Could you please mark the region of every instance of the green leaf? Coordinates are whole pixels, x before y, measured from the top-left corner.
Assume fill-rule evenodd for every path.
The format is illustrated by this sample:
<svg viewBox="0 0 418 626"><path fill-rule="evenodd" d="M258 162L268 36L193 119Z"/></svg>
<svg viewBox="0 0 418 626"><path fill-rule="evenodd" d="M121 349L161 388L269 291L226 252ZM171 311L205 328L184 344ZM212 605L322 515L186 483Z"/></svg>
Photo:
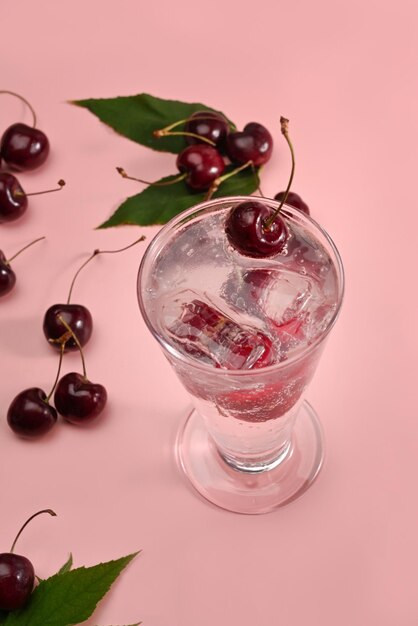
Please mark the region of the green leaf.
<svg viewBox="0 0 418 626"><path fill-rule="evenodd" d="M138 553L134 553L116 560L86 568L82 567L53 576L41 582L32 594L29 603L23 608L9 613L4 623L5 626L71 626L80 624L89 618L95 610L97 604L109 589L121 572Z"/></svg>
<svg viewBox="0 0 418 626"><path fill-rule="evenodd" d="M186 119L194 112L203 110L212 111L216 110L201 103L186 103L179 101L162 99L143 93L137 95L103 99L88 99L72 101L71 103L87 109L97 116L100 120L122 135L140 144L159 151L170 152L177 154L186 146L185 137L172 136L156 138L152 133L178 121ZM173 130L182 130L181 126Z"/></svg>
<svg viewBox="0 0 418 626"><path fill-rule="evenodd" d="M68 558L67 560L57 573L59 575L71 570L73 564L73 560L72 553L70 553Z"/></svg>
<svg viewBox="0 0 418 626"><path fill-rule="evenodd" d="M111 217L98 227L105 228L125 224L147 225L164 224L173 217L186 209L204 201L206 193L191 193L183 181L161 187L151 185L137 195L127 198ZM241 195L251 195L259 186L258 174L251 169L247 168L223 182L212 198ZM179 174L163 178L159 182L164 182L176 179ZM234 166L229 166L226 171L231 171Z"/></svg>

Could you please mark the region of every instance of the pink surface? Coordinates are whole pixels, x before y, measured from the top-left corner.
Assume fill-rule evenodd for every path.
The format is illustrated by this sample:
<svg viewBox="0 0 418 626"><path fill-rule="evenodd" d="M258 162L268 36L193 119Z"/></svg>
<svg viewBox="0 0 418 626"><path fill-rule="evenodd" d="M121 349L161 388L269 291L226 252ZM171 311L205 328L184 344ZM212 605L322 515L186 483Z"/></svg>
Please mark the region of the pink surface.
<svg viewBox="0 0 418 626"><path fill-rule="evenodd" d="M204 7L188 0L152 2L17 2L5 6L0 46L1 88L19 91L32 102L52 145L52 156L42 169L19 177L26 191L48 188L62 177L68 185L59 195L32 198L25 218L1 228L1 248L9 255L40 234L48 237L13 263L19 280L15 292L0 302L0 420L1 550L7 550L20 524L35 510L51 506L59 517L37 519L21 538L18 551L31 558L40 577L52 575L73 551L76 565L88 565L143 549L88 624L129 624L141 619L146 626L270 626L276 623L291 626L414 626L418 623L417 578L417 519L418 427L415 404L417 334L416 265L416 148L418 144L416 2L344 2L295 0L291 3L213 3ZM136 183L119 179L113 168L118 164L146 179L157 178L173 171L173 156L154 153L114 134L86 111L65 103L70 99L142 93L188 101L201 101L223 110L241 126L253 119L276 131L276 150L263 175L263 193L274 194L285 186L290 159L279 132L279 115L289 116L298 160L294 188L310 205L314 217L331 233L343 256L347 280L346 302L307 397L319 412L327 436L327 460L316 485L299 500L272 514L256 517L236 516L213 507L194 494L177 470L172 453L177 426L189 400L139 317L135 289L136 274L144 243L120 255L97 257L79 278L74 299L91 308L96 330L86 352L89 376L109 389L109 406L100 424L85 430L61 424L43 441L27 442L17 439L6 425L5 414L14 395L28 386L51 387L58 360L43 338L41 324L46 307L65 298L74 269L95 247L116 248L130 243L143 231L149 240L158 229L124 228L94 231L124 198L137 190ZM2 128L17 120L30 121L26 110L16 101L2 96L0 114ZM74 353L65 359L65 372L79 366Z"/></svg>

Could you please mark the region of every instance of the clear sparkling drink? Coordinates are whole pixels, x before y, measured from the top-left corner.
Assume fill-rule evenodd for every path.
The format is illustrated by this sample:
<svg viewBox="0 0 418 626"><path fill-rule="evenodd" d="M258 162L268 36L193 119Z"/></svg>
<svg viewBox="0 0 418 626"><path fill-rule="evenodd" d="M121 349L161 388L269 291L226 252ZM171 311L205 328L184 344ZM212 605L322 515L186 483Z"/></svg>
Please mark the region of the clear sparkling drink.
<svg viewBox="0 0 418 626"><path fill-rule="evenodd" d="M232 206L243 198L211 201L177 219L174 229L169 228L154 240L140 270L139 297L144 317L192 398L197 411L203 419L217 451L230 466L249 472L260 472L278 465L291 449L291 431L307 385L313 374L326 336L336 317L341 299L342 286L331 243L323 231L309 218L295 209L284 206L281 213L289 232L286 246L279 254L266 258L253 258L243 255L231 246L225 232L225 221ZM267 201L274 209L278 203Z"/></svg>

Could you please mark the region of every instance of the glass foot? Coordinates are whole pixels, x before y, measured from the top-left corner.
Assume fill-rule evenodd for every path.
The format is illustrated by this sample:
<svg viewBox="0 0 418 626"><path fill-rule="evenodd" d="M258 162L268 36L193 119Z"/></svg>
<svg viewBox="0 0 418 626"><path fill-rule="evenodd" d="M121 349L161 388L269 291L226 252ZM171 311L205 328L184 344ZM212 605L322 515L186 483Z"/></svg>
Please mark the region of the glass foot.
<svg viewBox="0 0 418 626"><path fill-rule="evenodd" d="M312 407L305 400L300 409L293 428L291 442L288 452L277 466L272 469L257 473L244 472L231 467L221 457L206 430L202 419L194 409L190 411L178 435L176 446L178 461L194 488L209 501L222 508L234 512L246 514L259 514L269 512L294 500L307 490L316 478L321 468L324 454L322 429L318 418Z"/></svg>

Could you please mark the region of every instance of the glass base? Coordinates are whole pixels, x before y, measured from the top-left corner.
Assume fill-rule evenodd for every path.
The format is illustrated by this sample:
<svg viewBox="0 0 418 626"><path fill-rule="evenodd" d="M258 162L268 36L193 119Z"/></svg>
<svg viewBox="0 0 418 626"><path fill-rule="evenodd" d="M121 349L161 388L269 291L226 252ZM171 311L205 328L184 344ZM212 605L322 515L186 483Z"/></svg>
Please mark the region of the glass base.
<svg viewBox="0 0 418 626"><path fill-rule="evenodd" d="M193 486L205 499L222 508L234 512L246 514L259 514L269 512L292 501L304 493L316 479L321 468L324 455L322 430L318 417L308 402L304 401L300 409L293 428L291 440L287 454L281 456L280 462L271 469L257 473L237 470L226 463L220 455L205 428L203 420L194 409L188 414L186 422L182 426L177 439L176 448L179 463Z"/></svg>

